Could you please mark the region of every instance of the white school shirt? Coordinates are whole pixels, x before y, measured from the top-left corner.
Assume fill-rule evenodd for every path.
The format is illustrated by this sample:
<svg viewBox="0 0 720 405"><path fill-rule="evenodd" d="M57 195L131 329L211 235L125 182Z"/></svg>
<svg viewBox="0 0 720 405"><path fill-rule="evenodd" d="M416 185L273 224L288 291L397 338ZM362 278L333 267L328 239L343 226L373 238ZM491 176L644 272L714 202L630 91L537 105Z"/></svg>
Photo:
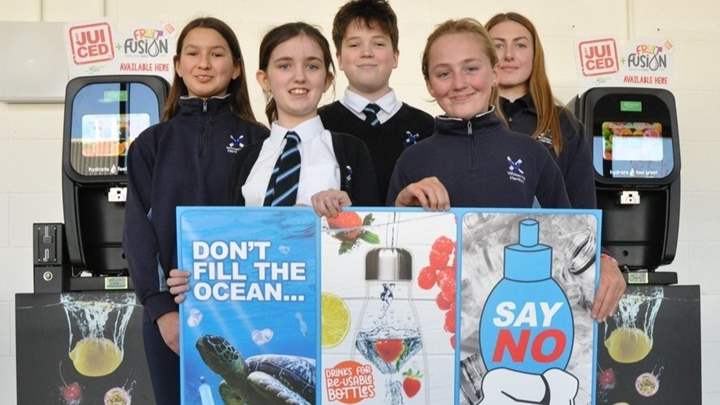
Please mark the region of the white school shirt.
<svg viewBox="0 0 720 405"><path fill-rule="evenodd" d="M272 123L270 136L264 141L257 159L253 166L245 183L242 187L242 191L246 206L263 206L269 181L276 162L286 143L285 136L288 131L295 131L300 137L299 151L301 158L301 166L296 204L311 206L311 197L318 192L333 189L340 189L340 172L332 144L331 133L324 128L319 115L291 129L284 128L276 122Z"/></svg>
<svg viewBox="0 0 720 405"><path fill-rule="evenodd" d="M377 114L380 125L387 121L399 111L402 106L402 102L398 99L394 90L390 89L390 91L377 100L373 102L347 88L343 97L340 102L360 119L365 120L365 114L362 110L370 103L376 103L380 108Z"/></svg>

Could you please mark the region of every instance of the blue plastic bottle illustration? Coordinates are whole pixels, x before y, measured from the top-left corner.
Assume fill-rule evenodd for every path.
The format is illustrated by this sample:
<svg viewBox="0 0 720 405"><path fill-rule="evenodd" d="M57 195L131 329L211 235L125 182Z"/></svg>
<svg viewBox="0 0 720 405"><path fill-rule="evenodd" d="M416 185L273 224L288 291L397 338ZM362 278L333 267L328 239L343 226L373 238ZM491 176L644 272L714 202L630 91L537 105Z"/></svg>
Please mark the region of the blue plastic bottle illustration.
<svg viewBox="0 0 720 405"><path fill-rule="evenodd" d="M210 386L206 382L204 377L201 376L200 379L201 383L198 389L201 402L201 405L215 405Z"/></svg>
<svg viewBox="0 0 720 405"><path fill-rule="evenodd" d="M479 327L480 337L480 351L488 371L500 367L527 373L540 374L551 368L566 369L572 350L574 332L572 312L565 294L552 276L552 247L539 243L539 225L536 220L526 219L519 223L519 243L504 247L504 276L492 290L483 309Z"/></svg>

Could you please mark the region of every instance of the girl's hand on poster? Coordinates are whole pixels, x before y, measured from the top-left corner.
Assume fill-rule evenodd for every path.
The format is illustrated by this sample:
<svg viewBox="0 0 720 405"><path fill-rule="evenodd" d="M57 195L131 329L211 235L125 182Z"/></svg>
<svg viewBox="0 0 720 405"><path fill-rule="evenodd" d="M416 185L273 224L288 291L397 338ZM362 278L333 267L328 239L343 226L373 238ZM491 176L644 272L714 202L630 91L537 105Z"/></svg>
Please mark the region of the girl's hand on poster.
<svg viewBox="0 0 720 405"><path fill-rule="evenodd" d="M626 283L619 269L617 261L612 257L606 254L601 254L600 278L600 282L596 292L591 314L594 319L600 322L605 322L608 316L611 316L615 311L626 289Z"/></svg>
<svg viewBox="0 0 720 405"><path fill-rule="evenodd" d="M503 368L490 370L484 377L482 383L483 399L479 405L503 405L526 404L573 405L577 393L579 384L576 377L560 369L551 369L540 375L520 372Z"/></svg>
<svg viewBox="0 0 720 405"><path fill-rule="evenodd" d="M403 207L420 206L427 210L446 210L450 209L450 199L447 190L436 176L425 178L417 182L411 184L404 188L398 195L395 201L396 207Z"/></svg>
<svg viewBox="0 0 720 405"><path fill-rule="evenodd" d="M348 195L345 191L335 190L328 190L326 191L318 192L311 197L312 206L318 216L325 216L329 218L334 218L341 212L343 208L351 205L351 201Z"/></svg>
<svg viewBox="0 0 720 405"><path fill-rule="evenodd" d="M171 350L177 354L179 354L179 315L177 311L173 311L161 315L156 321L161 335L165 343Z"/></svg>
<svg viewBox="0 0 720 405"><path fill-rule="evenodd" d="M185 299L184 293L189 290L189 280L190 272L177 269L172 269L167 280L167 284L169 288L170 293L174 296L174 301L178 304L182 303Z"/></svg>

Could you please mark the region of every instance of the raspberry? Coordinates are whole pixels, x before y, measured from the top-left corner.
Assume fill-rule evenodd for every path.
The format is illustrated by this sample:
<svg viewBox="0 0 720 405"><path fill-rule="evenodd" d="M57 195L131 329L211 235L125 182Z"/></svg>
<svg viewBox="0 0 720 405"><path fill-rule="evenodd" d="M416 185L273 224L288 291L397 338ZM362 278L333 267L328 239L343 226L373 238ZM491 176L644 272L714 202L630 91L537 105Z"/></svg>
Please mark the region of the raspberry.
<svg viewBox="0 0 720 405"><path fill-rule="evenodd" d="M454 334L455 332L455 312L454 308L452 309L447 311L445 315L445 317L444 330L450 333Z"/></svg>
<svg viewBox="0 0 720 405"><path fill-rule="evenodd" d="M435 250L432 250L429 256L430 266L436 269L440 269L447 266L449 258L449 254Z"/></svg>
<svg viewBox="0 0 720 405"><path fill-rule="evenodd" d="M450 239L445 236L442 236L437 238L434 242L432 246L432 250L435 250L439 252L444 253L448 255L452 253L455 249L455 243Z"/></svg>
<svg viewBox="0 0 720 405"><path fill-rule="evenodd" d="M444 292L439 292L436 298L436 303L439 309L445 311L445 310L449 310L451 307L451 301L446 299L445 294L442 293Z"/></svg>
<svg viewBox="0 0 720 405"><path fill-rule="evenodd" d="M417 279L419 287L426 290L433 288L436 283L436 270L426 265L421 271Z"/></svg>
<svg viewBox="0 0 720 405"><path fill-rule="evenodd" d="M448 272L440 271L438 275L438 279L437 283L440 288L445 300L449 302L455 302L456 285L455 276L448 275ZM440 274L444 274L444 276L440 276Z"/></svg>

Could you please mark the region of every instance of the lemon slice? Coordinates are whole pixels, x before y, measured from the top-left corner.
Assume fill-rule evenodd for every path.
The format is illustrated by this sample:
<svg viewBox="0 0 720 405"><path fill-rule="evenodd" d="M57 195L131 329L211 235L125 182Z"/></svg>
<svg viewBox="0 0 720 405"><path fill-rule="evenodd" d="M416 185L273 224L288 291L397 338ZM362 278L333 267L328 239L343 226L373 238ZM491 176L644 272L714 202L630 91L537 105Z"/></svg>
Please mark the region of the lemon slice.
<svg viewBox="0 0 720 405"><path fill-rule="evenodd" d="M123 358L123 353L119 348L112 340L105 338L86 337L79 341L69 354L69 356L78 372L84 376L93 377L100 377L110 374L116 370L122 362Z"/></svg>
<svg viewBox="0 0 720 405"><path fill-rule="evenodd" d="M323 348L331 348L337 346L344 340L348 333L350 326L350 312L345 302L338 296L330 293L322 292L322 299L321 317L322 327L322 342L321 344Z"/></svg>

